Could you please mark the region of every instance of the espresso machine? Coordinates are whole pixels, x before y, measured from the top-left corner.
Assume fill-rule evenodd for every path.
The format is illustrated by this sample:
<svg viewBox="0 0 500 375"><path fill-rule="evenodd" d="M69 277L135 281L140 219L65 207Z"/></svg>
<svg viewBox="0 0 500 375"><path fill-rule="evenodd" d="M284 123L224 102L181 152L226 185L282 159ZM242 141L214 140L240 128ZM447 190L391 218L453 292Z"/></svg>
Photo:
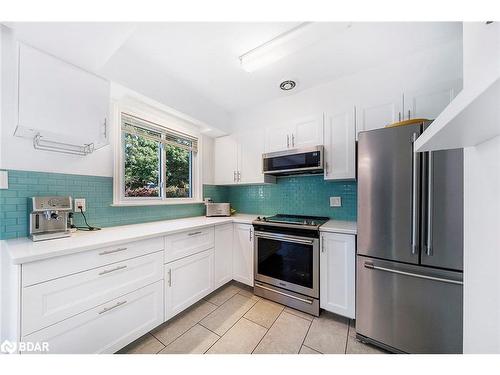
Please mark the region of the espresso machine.
<svg viewBox="0 0 500 375"><path fill-rule="evenodd" d="M30 238L34 241L46 240L65 237L69 237L71 234L68 224L70 214L72 211L72 198L69 196L53 196L49 197L33 197L29 199L30 211Z"/></svg>

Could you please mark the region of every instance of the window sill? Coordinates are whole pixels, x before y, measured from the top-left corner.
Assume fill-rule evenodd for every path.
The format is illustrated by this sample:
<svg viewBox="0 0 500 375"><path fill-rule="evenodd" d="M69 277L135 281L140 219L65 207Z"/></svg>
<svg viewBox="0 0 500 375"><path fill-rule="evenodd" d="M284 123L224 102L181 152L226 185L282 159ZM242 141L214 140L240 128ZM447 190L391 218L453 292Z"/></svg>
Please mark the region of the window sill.
<svg viewBox="0 0 500 375"><path fill-rule="evenodd" d="M205 202L201 200L192 199L194 200L168 200L146 201L140 201L136 202L130 201L125 201L115 202L110 205L112 207L128 207L147 206L170 205L196 204L202 204Z"/></svg>

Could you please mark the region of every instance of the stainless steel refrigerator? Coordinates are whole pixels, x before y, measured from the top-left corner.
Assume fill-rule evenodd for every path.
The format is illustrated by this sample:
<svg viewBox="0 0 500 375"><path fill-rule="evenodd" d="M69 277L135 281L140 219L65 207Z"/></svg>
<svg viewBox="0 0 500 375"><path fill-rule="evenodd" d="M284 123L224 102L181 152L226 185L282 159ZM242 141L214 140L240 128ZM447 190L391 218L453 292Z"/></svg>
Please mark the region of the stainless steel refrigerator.
<svg viewBox="0 0 500 375"><path fill-rule="evenodd" d="M356 331L359 339L381 346L393 352L420 353L462 353L463 290L463 150L452 150L427 153L413 153L413 142L431 122L423 122L419 124L374 130L360 133L358 145L358 232L356 278Z"/></svg>

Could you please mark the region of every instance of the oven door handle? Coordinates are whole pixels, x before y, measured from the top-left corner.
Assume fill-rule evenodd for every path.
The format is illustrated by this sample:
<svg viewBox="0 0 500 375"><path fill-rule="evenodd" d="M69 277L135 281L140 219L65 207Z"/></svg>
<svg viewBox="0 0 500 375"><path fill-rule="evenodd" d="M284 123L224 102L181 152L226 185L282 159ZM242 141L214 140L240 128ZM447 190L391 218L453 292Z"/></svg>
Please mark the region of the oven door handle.
<svg viewBox="0 0 500 375"><path fill-rule="evenodd" d="M273 235L263 234L266 232L259 232L255 231L255 237L269 239L274 240L278 240L282 241L295 243L306 244L310 245L314 244L314 240L304 239L300 239L295 237L283 235Z"/></svg>

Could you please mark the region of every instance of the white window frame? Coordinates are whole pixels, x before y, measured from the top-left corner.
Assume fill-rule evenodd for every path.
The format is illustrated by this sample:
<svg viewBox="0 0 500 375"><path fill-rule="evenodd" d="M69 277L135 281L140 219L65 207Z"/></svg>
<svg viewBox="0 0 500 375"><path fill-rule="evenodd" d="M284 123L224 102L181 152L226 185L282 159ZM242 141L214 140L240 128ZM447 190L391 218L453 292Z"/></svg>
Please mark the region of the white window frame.
<svg viewBox="0 0 500 375"><path fill-rule="evenodd" d="M167 114L162 111L148 108L148 105L135 105L119 103L112 104L113 111L112 116L112 123L114 154L113 195L113 202L112 206L138 206L192 204L203 203L202 194L202 176L201 171L202 139L201 135L196 126L174 116ZM143 197L125 197L124 192L124 150L122 140L121 117L122 112L140 118L157 125L159 129L164 128L187 134L198 139L198 150L192 154L192 167L191 171L192 175L192 197L188 198Z"/></svg>

